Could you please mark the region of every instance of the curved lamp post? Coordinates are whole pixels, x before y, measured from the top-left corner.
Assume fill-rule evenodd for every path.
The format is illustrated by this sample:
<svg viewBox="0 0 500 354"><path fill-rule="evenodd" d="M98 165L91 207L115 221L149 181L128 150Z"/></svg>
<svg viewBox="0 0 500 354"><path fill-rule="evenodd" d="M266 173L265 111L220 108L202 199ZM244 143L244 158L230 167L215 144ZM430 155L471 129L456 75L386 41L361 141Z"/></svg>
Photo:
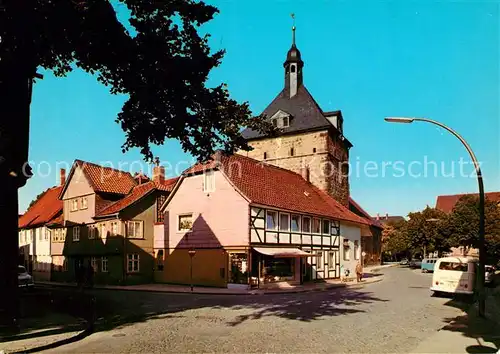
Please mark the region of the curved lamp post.
<svg viewBox="0 0 500 354"><path fill-rule="evenodd" d="M446 130L455 136L463 144L470 156L474 165L477 177L479 189L479 263L478 276L479 314L483 318L485 315L485 293L484 289L485 271L486 256L485 249L485 216L484 207L485 201L483 179L479 163L473 151L466 141L456 132L442 123L430 119L424 118L396 117L386 117L385 121L393 123L412 123L416 121L427 122L438 126Z"/></svg>

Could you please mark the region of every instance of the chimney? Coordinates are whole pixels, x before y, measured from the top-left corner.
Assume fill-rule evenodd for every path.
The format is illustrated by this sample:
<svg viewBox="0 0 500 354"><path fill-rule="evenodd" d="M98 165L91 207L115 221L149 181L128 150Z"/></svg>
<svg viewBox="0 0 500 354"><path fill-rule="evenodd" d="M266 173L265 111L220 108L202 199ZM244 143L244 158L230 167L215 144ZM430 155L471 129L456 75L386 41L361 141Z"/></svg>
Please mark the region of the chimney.
<svg viewBox="0 0 500 354"><path fill-rule="evenodd" d="M301 174L304 180L307 180L305 181L310 182L310 174L309 167L307 166L301 168Z"/></svg>
<svg viewBox="0 0 500 354"><path fill-rule="evenodd" d="M380 220L380 215L381 214L377 213L376 218L376 220Z"/></svg>
<svg viewBox="0 0 500 354"><path fill-rule="evenodd" d="M60 171L60 185L63 186L65 184L66 180L66 170L63 168L61 168Z"/></svg>
<svg viewBox="0 0 500 354"><path fill-rule="evenodd" d="M156 166L154 166L153 171L153 178L152 178L155 183L163 183L165 179L165 168L164 166L160 166L160 161L158 157L156 157L155 160Z"/></svg>

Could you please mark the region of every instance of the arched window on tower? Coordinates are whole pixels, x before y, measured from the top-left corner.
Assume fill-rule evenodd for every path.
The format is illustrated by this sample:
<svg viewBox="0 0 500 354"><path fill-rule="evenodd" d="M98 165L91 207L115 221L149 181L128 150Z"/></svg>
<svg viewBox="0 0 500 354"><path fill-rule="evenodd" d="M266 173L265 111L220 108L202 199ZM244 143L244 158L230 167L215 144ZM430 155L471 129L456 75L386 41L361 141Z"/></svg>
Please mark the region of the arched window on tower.
<svg viewBox="0 0 500 354"><path fill-rule="evenodd" d="M294 73L296 72L296 68L295 65L291 65L291 72Z"/></svg>
<svg viewBox="0 0 500 354"><path fill-rule="evenodd" d="M267 152L264 152L264 159L267 159Z"/></svg>
<svg viewBox="0 0 500 354"><path fill-rule="evenodd" d="M290 156L294 156L294 148L292 148L294 147L290 148Z"/></svg>

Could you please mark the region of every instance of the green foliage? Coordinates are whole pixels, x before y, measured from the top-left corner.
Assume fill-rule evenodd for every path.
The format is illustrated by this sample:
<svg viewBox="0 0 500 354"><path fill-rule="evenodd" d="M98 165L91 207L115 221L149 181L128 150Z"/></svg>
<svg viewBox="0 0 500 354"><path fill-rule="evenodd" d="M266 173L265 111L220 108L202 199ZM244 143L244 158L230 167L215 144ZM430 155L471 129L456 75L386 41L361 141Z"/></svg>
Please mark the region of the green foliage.
<svg viewBox="0 0 500 354"><path fill-rule="evenodd" d="M382 234L382 251L392 255L404 253L408 253L410 242L406 229L406 221L399 221L395 222L390 222L385 225Z"/></svg>
<svg viewBox="0 0 500 354"><path fill-rule="evenodd" d="M419 250L423 254L434 251L442 252L448 250L450 246L449 242L449 238L446 237L447 215L441 211L427 206L424 210L419 212L409 213L409 219L406 230L410 245L410 248L415 251Z"/></svg>
<svg viewBox="0 0 500 354"><path fill-rule="evenodd" d="M72 70L73 64L96 76L101 83L109 86L112 93L126 95L128 99L116 119L126 134L126 140L122 147L124 152L131 148L137 147L148 161L152 159L151 144L164 144L166 139L173 138L179 140L184 150L204 161L220 147L227 152L249 148L241 134L241 127L248 127L262 132L273 133L273 127L261 119L253 118L247 103L240 104L231 98L225 84L210 88L205 85L210 71L220 65L225 51L210 52L208 44L209 35L201 36L198 32L200 26L211 20L218 11L214 6L192 0L119 0L113 2L116 7L126 6L131 14L130 23L136 33L130 34L118 19L115 9L109 0L20 0L6 2L0 14L0 23L6 24L0 34L6 41L3 46L12 49L2 59L11 66L12 72L34 72L38 66L53 70L56 75L63 76Z"/></svg>
<svg viewBox="0 0 500 354"><path fill-rule="evenodd" d="M479 245L479 200L478 196L470 195L464 195L456 204L450 216L450 221L448 226L450 231L452 241L455 246L462 246L468 248L472 247L476 249ZM500 209L495 202L485 199L485 233L486 247L488 258L500 259Z"/></svg>

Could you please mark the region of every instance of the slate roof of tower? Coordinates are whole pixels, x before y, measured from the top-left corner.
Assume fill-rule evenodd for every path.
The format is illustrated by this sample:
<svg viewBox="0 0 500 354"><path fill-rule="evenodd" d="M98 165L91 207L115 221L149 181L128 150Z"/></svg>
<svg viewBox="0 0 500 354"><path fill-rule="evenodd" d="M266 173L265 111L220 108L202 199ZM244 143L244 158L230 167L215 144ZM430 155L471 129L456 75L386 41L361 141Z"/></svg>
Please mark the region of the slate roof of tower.
<svg viewBox="0 0 500 354"><path fill-rule="evenodd" d="M262 113L270 120L275 113L281 110L291 115L290 126L283 129L283 133L299 132L309 130L315 130L332 128L333 126L325 117L322 110L304 85L303 84L298 87L297 94L290 98L287 89L283 89L271 103ZM253 139L262 137L264 136L257 131L247 128L241 133L245 139Z"/></svg>

